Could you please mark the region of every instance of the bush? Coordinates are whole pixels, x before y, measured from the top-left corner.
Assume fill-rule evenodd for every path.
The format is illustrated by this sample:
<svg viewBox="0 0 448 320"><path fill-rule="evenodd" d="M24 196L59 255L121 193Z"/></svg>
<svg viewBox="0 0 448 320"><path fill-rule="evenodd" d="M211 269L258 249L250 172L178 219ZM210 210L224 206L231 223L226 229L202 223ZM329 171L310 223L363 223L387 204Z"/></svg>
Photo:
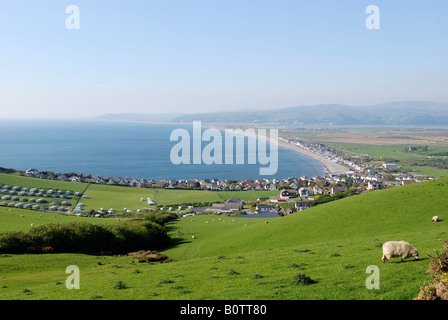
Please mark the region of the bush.
<svg viewBox="0 0 448 320"><path fill-rule="evenodd" d="M308 285L316 283L316 281L312 279L308 276L302 273L300 273L296 275L292 281L292 284L297 285Z"/></svg>
<svg viewBox="0 0 448 320"><path fill-rule="evenodd" d="M118 281L116 285L115 284L114 289L120 289L118 290L125 289L127 288L127 285L122 281Z"/></svg>
<svg viewBox="0 0 448 320"><path fill-rule="evenodd" d="M157 249L165 246L169 243L170 239L164 228L157 224L148 221L142 222L136 222L132 221L117 225L108 225L106 226L96 225L86 222L76 222L60 224L48 224L35 227L29 230L28 233L16 232L0 234L0 253L13 253L17 254L26 253L62 253L113 254L121 254L133 251L148 249Z"/></svg>
<svg viewBox="0 0 448 320"><path fill-rule="evenodd" d="M146 220L151 222L156 223L162 226L166 225L167 223L176 219L177 219L177 215L173 213L161 211L159 210L153 211L145 210L145 218Z"/></svg>
<svg viewBox="0 0 448 320"><path fill-rule="evenodd" d="M431 260L430 266L427 272L433 274L433 279L422 286L418 295L414 300L448 300L448 242L440 240L444 243L444 249L440 252L436 251L434 256L427 254Z"/></svg>

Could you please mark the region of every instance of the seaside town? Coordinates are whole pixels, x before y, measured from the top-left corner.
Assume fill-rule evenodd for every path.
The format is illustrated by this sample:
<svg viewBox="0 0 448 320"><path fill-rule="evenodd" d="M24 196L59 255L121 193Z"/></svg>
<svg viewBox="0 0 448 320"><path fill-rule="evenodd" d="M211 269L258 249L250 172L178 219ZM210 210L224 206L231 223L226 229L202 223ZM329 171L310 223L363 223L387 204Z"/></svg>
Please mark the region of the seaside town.
<svg viewBox="0 0 448 320"><path fill-rule="evenodd" d="M205 212L211 212L219 214L229 214L238 211L242 213L255 213L259 216L282 216L306 209L318 203L322 196L327 196L327 201L347 196L420 182L431 179L433 177L420 176L401 168L395 163L383 163L376 161L369 155L346 156L322 143L307 142L296 140L280 138L282 142L301 149L304 154L310 154L327 168L327 174L320 176L304 176L281 179L263 179L238 181L234 180L206 179L164 180L142 179L127 177L109 177L84 175L79 173L42 172L36 169L30 169L19 174L29 177L62 181L80 182L93 184L114 185L135 188L150 188L186 190L231 191L278 191L277 195L261 198L252 203L246 203L238 198L233 198L223 203L194 207L189 205L187 215ZM157 204L148 198L148 207ZM288 203L288 206L281 206L280 203ZM247 205L252 206L250 211ZM171 211L172 207L167 209Z"/></svg>
<svg viewBox="0 0 448 320"><path fill-rule="evenodd" d="M354 186L360 190L375 190L424 181L433 177L418 175L409 170L402 169L395 163L383 163L367 164L374 158L366 154L354 156L348 156L340 155L336 150L321 143L314 143L299 141L295 141L279 138L284 141L294 145L317 156L318 160L324 164L333 163L345 169L335 173L328 169L326 175L309 177L304 176L281 179L234 180L207 179L180 179L158 180L130 177L111 177L84 175L83 173L65 173L40 171L36 169L30 169L22 173L25 176L43 179L111 185L144 188L190 189L219 191L280 190L285 188L297 190L302 187L308 187L317 188L318 193L331 193L331 188L336 185L345 186Z"/></svg>

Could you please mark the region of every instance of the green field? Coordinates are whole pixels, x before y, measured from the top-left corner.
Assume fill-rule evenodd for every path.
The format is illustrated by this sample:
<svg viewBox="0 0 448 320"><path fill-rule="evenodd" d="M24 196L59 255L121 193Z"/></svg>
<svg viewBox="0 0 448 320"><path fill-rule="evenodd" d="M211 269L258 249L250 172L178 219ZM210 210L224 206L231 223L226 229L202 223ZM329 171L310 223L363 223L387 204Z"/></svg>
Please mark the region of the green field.
<svg viewBox="0 0 448 320"><path fill-rule="evenodd" d="M25 177L0 173L0 185L4 185L24 187L31 187L47 189L53 189L70 190L76 192L83 192L87 185L87 184L76 182L59 181L51 180L38 179L29 177Z"/></svg>
<svg viewBox="0 0 448 320"><path fill-rule="evenodd" d="M44 180L15 176L4 174L0 174L0 185L4 185L24 187L32 187L59 190L70 190L76 192L83 192L89 198L85 199L83 198L78 201L86 206L82 209L99 211L101 207L106 210L112 208L118 212L122 212L125 208L129 210L135 210L148 207L147 202L148 197L155 201L160 206L167 206L183 205L184 210L189 203L205 203L224 202L231 198L236 197L246 201L253 201L260 197L269 197L273 195L277 195L279 191L213 191L191 190L166 189L136 188L80 183L65 182L49 180ZM77 198L72 199L72 209L77 202ZM55 200L44 198L47 200Z"/></svg>
<svg viewBox="0 0 448 320"><path fill-rule="evenodd" d="M95 256L79 254L13 255L0 255L0 268L2 275L0 282L0 299L219 299L401 299L414 299L424 282L432 278L426 271L430 261L426 254L442 248L438 238L448 239L448 208L445 201L448 190L448 179L442 179L363 194L324 204L287 217L263 219L207 215L182 218L166 227L173 240L171 247L162 251L175 261L168 263L138 263L130 257ZM381 244L390 240L406 240L419 249L420 261L409 260L401 264L397 257L387 264L381 262ZM2 230L27 230L38 216L27 217L28 211L17 209L13 218L10 211L2 209L0 215ZM67 290L65 268L70 265L79 266L81 273L79 290ZM371 265L379 266L380 273L380 289L367 290L365 283L368 276L365 269ZM99 223L121 223L113 219L101 219L45 215L43 223L61 219L90 219ZM294 284L294 278L298 273L303 273L317 282L306 286ZM125 289L113 288L120 280L127 285ZM430 221L435 214L442 220L437 223ZM135 198L143 190L136 190ZM166 190L174 193L183 191Z"/></svg>
<svg viewBox="0 0 448 320"><path fill-rule="evenodd" d="M448 148L434 147L429 147L428 151L420 152L403 152L404 149L411 145L371 145L351 143L329 142L325 142L330 146L337 149L341 149L348 151L347 154L352 155L367 154L374 157L379 165L392 159L398 160L397 166L401 166L405 169L411 169L416 171L420 174L436 177L448 177L448 171L434 167L426 166L412 166L411 164L417 161L426 160L431 153L442 152L447 152ZM446 158L444 157L433 157L434 159L441 158Z"/></svg>

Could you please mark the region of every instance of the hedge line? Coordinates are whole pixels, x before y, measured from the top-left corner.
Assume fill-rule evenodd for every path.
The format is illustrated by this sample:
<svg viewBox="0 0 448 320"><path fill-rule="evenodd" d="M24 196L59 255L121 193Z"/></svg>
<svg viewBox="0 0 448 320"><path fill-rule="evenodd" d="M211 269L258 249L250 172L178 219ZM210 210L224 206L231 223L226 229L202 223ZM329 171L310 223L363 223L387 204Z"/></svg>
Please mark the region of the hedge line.
<svg viewBox="0 0 448 320"><path fill-rule="evenodd" d="M23 253L43 253L47 252L66 253L107 254L123 254L140 250L154 250L162 248L169 244L170 239L163 227L156 223L149 221L132 221L117 225L97 225L86 222L75 222L60 224L53 223L34 227L27 232L12 232L0 234L0 253L22 254Z"/></svg>

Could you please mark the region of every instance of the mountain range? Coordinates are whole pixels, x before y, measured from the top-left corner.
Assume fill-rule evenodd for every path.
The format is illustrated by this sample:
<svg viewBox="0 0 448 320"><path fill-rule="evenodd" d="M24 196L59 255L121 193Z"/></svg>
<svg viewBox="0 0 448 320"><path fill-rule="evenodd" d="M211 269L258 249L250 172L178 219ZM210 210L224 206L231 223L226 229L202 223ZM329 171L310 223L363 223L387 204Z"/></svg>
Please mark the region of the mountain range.
<svg viewBox="0 0 448 320"><path fill-rule="evenodd" d="M188 114L132 114L128 113L118 114L108 114L96 117L96 119L107 120L135 121L189 123L193 121L201 121L205 123L248 123L294 125L417 125L436 125L441 126L448 125L448 103L421 101L399 101L367 106L354 106L339 104L330 104L308 105L267 110L237 111Z"/></svg>

